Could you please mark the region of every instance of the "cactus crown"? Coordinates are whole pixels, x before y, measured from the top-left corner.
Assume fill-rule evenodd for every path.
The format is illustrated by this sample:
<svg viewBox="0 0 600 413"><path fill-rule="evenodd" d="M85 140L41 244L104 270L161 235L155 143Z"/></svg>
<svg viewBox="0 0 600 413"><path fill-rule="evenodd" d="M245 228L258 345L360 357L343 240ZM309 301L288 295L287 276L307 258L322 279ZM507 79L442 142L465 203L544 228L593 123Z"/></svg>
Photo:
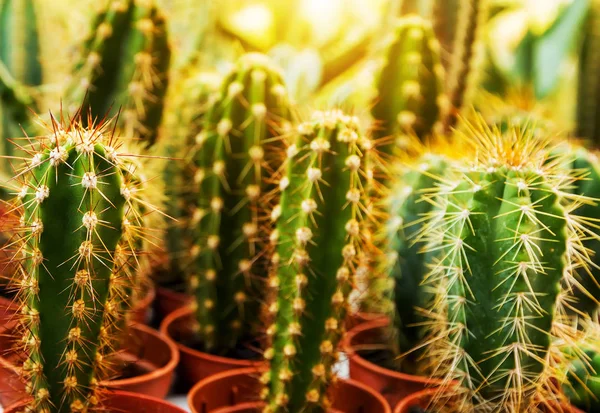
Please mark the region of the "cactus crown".
<svg viewBox="0 0 600 413"><path fill-rule="evenodd" d="M22 337L18 344L27 356L21 368L32 398L30 409L37 412L69 412L91 409L101 402L97 384L111 373L106 357L111 353L115 340L115 325L122 316L124 305L122 287L129 284L130 266L136 265L135 249L129 241L141 230L133 204L135 200L135 184L123 171L124 159L118 152L121 143L111 134L109 123L86 129L80 117L67 122L58 122L53 117L49 135L41 137L26 150L31 156L16 176L22 185L11 209L20 215L21 223L11 245L15 247L13 261L18 265L13 281L21 308Z"/></svg>
<svg viewBox="0 0 600 413"><path fill-rule="evenodd" d="M280 143L278 130L287 127L289 116L288 100L281 75L266 56L258 54L248 54L241 57L231 74L225 78L218 98L207 114L202 130L192 137L193 162L189 180L194 183L196 205L190 223L194 237L191 249L190 286L196 298L197 330L207 350L212 351L233 349L241 339L256 335L256 315L259 311L261 293L266 275L266 267L261 259L262 224L259 219L263 195L271 191L265 181L277 168L275 164Z"/></svg>
<svg viewBox="0 0 600 413"><path fill-rule="evenodd" d="M126 137L139 139L149 146L156 141L164 103L164 98L168 83L168 72L171 55L165 18L153 0L109 0L104 8L96 14L90 35L82 46L82 58L76 64L72 81L67 90L67 100L76 107L82 105L91 110L93 119L100 118L111 111L115 115L120 109L119 125Z"/></svg>
<svg viewBox="0 0 600 413"><path fill-rule="evenodd" d="M362 259L369 251L370 246L364 232L374 217L367 208L369 204L367 186L370 178L367 168L369 155L374 151L372 142L358 132L358 120L339 111L315 112L312 120L298 125L294 140L287 148L286 157L278 187L279 203L271 209L270 218L277 223L269 238L273 248L268 282L273 294L267 311L273 320L267 332L272 344L265 352L265 358L270 361L270 371L262 378L266 386L263 395L267 400L266 412L278 412L323 411L327 406L326 390L333 377L332 367L337 358L336 346L343 333L343 325L348 299L356 272L361 271Z"/></svg>
<svg viewBox="0 0 600 413"><path fill-rule="evenodd" d="M567 191L578 178L560 167L562 160L550 156L551 139L537 137L529 131L512 130L504 134L491 130L481 120L474 126L470 126L466 137L472 144L476 155L474 161L455 168L438 179L440 183L431 202L434 207L422 231L427 251L434 254L424 282L434 295L427 307L429 335L424 339L427 356L424 370L435 376L461 383L458 411L535 411L541 405L555 402L563 396L556 388L557 383L564 380L564 355L561 350L579 340L598 340L593 323L580 323L580 330L569 311L574 301L573 288L577 283L577 271L589 271L591 263L583 243L586 238L598 239L588 218L574 214L582 198ZM579 315L581 321L590 316Z"/></svg>
<svg viewBox="0 0 600 413"><path fill-rule="evenodd" d="M448 99L444 92L444 70L439 57L439 43L436 39L430 23L415 15L399 19L383 54L384 63L376 83L378 94L372 109L373 118L382 123L375 132L381 137L390 137L400 133L413 133L423 140L435 130L440 131L442 126L441 122L448 108Z"/></svg>

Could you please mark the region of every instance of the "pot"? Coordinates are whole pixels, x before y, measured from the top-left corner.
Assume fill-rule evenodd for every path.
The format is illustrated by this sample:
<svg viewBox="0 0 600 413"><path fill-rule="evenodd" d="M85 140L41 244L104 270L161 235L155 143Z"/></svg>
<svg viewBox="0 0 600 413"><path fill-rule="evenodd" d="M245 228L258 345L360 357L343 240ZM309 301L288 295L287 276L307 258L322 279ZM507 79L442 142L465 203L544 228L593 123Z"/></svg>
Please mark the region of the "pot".
<svg viewBox="0 0 600 413"><path fill-rule="evenodd" d="M393 406L407 396L429 387L442 385L442 381L399 372L379 366L361 357L359 351L361 347L365 347L382 344L381 331L389 326L389 318L379 318L371 321L359 324L347 333L342 344L343 351L348 355L350 378L360 382L374 389L383 395L386 400Z"/></svg>
<svg viewBox="0 0 600 413"><path fill-rule="evenodd" d="M428 408L430 401L439 391L439 389L425 389L410 395L398 403L394 410L394 413L412 413L412 409L419 406L422 410ZM547 409L549 413L584 413L583 411L571 406L561 406L559 407L551 408Z"/></svg>
<svg viewBox="0 0 600 413"><path fill-rule="evenodd" d="M257 401L261 386L259 378L262 369L254 367L223 372L216 374L201 381L193 387L188 396L188 403L193 413L223 413L260 412L264 404ZM328 409L328 413L390 413L391 409L385 400L380 395L361 383L351 380L338 380L332 390L332 408Z"/></svg>
<svg viewBox="0 0 600 413"><path fill-rule="evenodd" d="M114 390L107 392L103 401L104 412L109 413L186 413L186 411L174 405L163 400L145 395ZM22 412L26 402L21 402L10 406L3 413L17 413Z"/></svg>
<svg viewBox="0 0 600 413"><path fill-rule="evenodd" d="M237 359L219 356L214 355L193 349L181 343L181 339L192 334L190 328L192 324L194 315L192 309L188 307L184 307L173 312L166 317L161 324L160 328L160 332L174 341L177 345L180 352L180 377L184 383L190 386L214 374L234 369L263 366L265 361L261 360L255 361L251 360Z"/></svg>
<svg viewBox="0 0 600 413"><path fill-rule="evenodd" d="M177 292L167 288L156 286L155 314L159 320L163 320L168 315L176 310L187 306L191 301L191 297L185 293Z"/></svg>
<svg viewBox="0 0 600 413"><path fill-rule="evenodd" d="M156 296L156 292L155 288L152 284L148 284L148 286L144 288L144 295L139 299L135 305L131 310L130 315L130 319L132 323L148 324L151 319L152 315L151 311L153 302Z"/></svg>
<svg viewBox="0 0 600 413"><path fill-rule="evenodd" d="M387 316L383 314L364 312L357 312L348 314L345 320L345 324L347 331L355 327L364 323L368 323L377 320L383 319L387 319Z"/></svg>
<svg viewBox="0 0 600 413"><path fill-rule="evenodd" d="M175 369L179 361L179 352L174 342L153 329L141 324L131 326L129 335L125 343L126 348L115 356L117 362L123 363L128 367L141 374L131 377L106 381L100 384L111 389L120 390L162 398L166 397L169 392Z"/></svg>
<svg viewBox="0 0 600 413"><path fill-rule="evenodd" d="M113 361L123 364L125 368L130 369L138 373L132 377L103 381L102 386L115 390L121 390L163 398L168 394L174 373L175 368L179 361L179 354L176 346L173 342L156 331L144 325L139 324L130 326L129 336L124 341L126 347L120 352L115 355ZM19 360L19 355L9 351L13 348L7 339L0 347L0 351L6 352L5 358L0 358L0 401L4 406L28 396L21 380L16 366ZM6 337L14 336L14 330L7 333Z"/></svg>

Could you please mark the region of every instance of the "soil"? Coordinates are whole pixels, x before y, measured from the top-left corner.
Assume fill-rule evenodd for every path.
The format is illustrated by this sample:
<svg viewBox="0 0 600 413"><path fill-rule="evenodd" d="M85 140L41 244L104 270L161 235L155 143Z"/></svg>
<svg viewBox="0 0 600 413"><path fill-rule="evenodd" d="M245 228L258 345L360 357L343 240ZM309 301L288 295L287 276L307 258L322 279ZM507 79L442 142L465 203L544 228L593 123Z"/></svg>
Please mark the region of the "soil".
<svg viewBox="0 0 600 413"><path fill-rule="evenodd" d="M242 360L260 360L262 356L259 351L260 345L255 339L241 339L234 348L225 351L209 352L207 353L218 356ZM188 337L180 340L181 343L186 346L195 350L203 352L207 352L203 343L200 339L193 337Z"/></svg>

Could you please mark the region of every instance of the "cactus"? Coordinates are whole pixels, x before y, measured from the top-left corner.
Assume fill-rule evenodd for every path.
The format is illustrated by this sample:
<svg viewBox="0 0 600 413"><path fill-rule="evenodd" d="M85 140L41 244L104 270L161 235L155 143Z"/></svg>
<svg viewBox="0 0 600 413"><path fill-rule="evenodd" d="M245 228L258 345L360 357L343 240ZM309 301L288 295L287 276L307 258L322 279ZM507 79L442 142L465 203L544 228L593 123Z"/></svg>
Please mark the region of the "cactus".
<svg viewBox="0 0 600 413"><path fill-rule="evenodd" d="M268 312L274 321L267 330L271 342L264 354L271 367L262 379L265 386L262 396L268 400L264 412L324 412L328 405L326 391L333 378L332 366L337 359L337 344L343 334L343 326L346 309L355 274L361 270L361 257L372 248L362 232L376 215L366 209L368 192L363 190L368 184L367 160L373 149L372 142L359 134L357 118L336 111L314 113L312 121L299 124L294 143L290 142L279 185L279 203L271 209L270 217L277 222L269 237L272 245L269 285L272 291Z"/></svg>
<svg viewBox="0 0 600 413"><path fill-rule="evenodd" d="M184 276L188 262L190 221L188 216L194 205L194 182L189 180L188 172L185 168L185 163L174 159L185 159L189 157L187 151L193 144L193 139L201 132L204 117L212 104L221 84L221 79L218 74L210 72L200 72L185 76L184 80L173 86L173 96L172 107L167 110L167 116L166 120L169 130L173 131L173 137L160 143L157 151L168 160L162 169L162 174L165 185L165 209L173 220L167 218L167 226L164 241L167 256L162 258L160 265L160 273L157 277L157 281L164 285L170 286L176 289L184 287Z"/></svg>
<svg viewBox="0 0 600 413"><path fill-rule="evenodd" d="M394 345L397 351L406 351L417 347L423 337L423 315L419 315L419 309L424 309L431 296L426 290L423 284L433 254L425 254L419 241L425 224L423 217L432 213L434 206L429 198L435 194L433 190L444 175L451 162L448 157L428 152L423 154L414 164L408 166L390 193L388 204L390 218L387 225L389 260L385 265L391 265L387 273L394 281L393 297L395 310L397 333L393 335L399 340ZM415 372L414 364L420 352L414 351L406 355L411 357L401 360L400 370L407 372Z"/></svg>
<svg viewBox="0 0 600 413"><path fill-rule="evenodd" d="M568 193L569 187L580 178L559 166L564 162L559 157L549 158L552 151L551 140L517 129L501 134L496 130L491 130L480 120L468 128L465 137L472 145L477 158L446 173L432 200L435 209L428 217L422 232L428 251L436 254L424 284L435 294L428 306L428 333L424 340L424 371L435 377L458 381L461 387L456 387L458 411L536 411L542 405L550 405L564 397L556 388L564 379L565 359L561 350L579 339L598 343L597 332L588 315L579 314L580 326L569 314L570 305L576 299L570 286L576 283L577 273L589 271L592 266L583 240L599 238L588 218L574 214L583 197Z"/></svg>
<svg viewBox="0 0 600 413"><path fill-rule="evenodd" d="M36 8L33 0L3 0L0 4L0 64L4 67L0 68L0 87L0 137L2 144L1 154L8 157L15 155L13 150L14 146L8 141L8 137L22 136L21 127L28 133L32 132L27 106L32 105L33 100L21 85L35 87L42 84L42 70L39 58L39 37L36 19ZM8 161L3 159L2 164L3 172L7 173L11 172ZM15 96L15 89L20 89ZM19 94L20 98L15 99Z"/></svg>
<svg viewBox="0 0 600 413"><path fill-rule="evenodd" d="M122 129L126 137L139 139L149 146L155 143L162 115L165 96L168 84L168 72L171 55L165 18L153 0L109 0L104 8L96 14L91 33L82 46L82 56L75 66L73 77L66 91L66 100L77 107L82 106L85 110L90 109L94 119L102 119L108 113L112 115L120 111L118 126Z"/></svg>
<svg viewBox="0 0 600 413"><path fill-rule="evenodd" d="M577 101L577 133L579 136L590 140L596 147L600 145L600 78L597 73L600 73L600 0L592 0L591 2L587 25L587 30L582 51L581 50L579 73L579 83Z"/></svg>
<svg viewBox="0 0 600 413"><path fill-rule="evenodd" d="M562 386L567 397L573 405L588 412L597 412L600 408L600 353L592 350L584 349L585 358L577 359L570 364L568 369L569 385Z"/></svg>
<svg viewBox="0 0 600 413"><path fill-rule="evenodd" d="M380 122L375 131L378 138L394 137L399 133L413 133L423 140L435 131L442 131L440 120L444 118L448 105L448 100L443 90L443 82L444 70L439 57L439 44L435 37L430 23L419 17L414 15L399 19L384 53L384 63L376 83L378 93L371 112L376 121Z"/></svg>
<svg viewBox="0 0 600 413"><path fill-rule="evenodd" d="M225 78L218 98L207 114L202 130L193 136L192 159L189 182L195 186L196 208L190 212L193 237L190 255L194 261L189 270L189 285L196 298L196 330L206 350L211 352L232 350L244 339L256 337L257 315L261 301L260 294L264 287L261 283L266 277L266 266L260 257L262 233L258 215L262 207L262 196L271 190L265 181L277 168L275 164L280 130L287 127L290 114L285 87L280 73L265 55L251 53L241 57L232 72Z"/></svg>
<svg viewBox="0 0 600 413"><path fill-rule="evenodd" d="M121 307L119 289L127 282L123 264L136 252L119 242L133 229L132 206L134 194L122 172L122 157L116 150L120 144L112 134L109 123L86 129L79 117L67 122L60 122L52 118L48 136L40 137L28 150L31 156L17 176L22 184L12 210L18 210L22 221L13 244L16 248L13 260L19 265L13 279L21 307L22 338L19 342L27 357L21 368L32 398L28 409L38 412L70 412L91 410L102 401L97 383L112 373L106 359L114 344L113 327Z"/></svg>

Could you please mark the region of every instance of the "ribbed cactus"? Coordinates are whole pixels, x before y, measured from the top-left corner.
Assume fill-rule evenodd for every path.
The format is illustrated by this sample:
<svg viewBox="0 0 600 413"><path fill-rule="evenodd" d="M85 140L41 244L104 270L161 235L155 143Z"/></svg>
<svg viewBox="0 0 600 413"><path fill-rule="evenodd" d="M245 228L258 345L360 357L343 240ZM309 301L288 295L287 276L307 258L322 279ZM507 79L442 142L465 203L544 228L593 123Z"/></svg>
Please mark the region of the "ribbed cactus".
<svg viewBox="0 0 600 413"><path fill-rule="evenodd" d="M600 353L592 350L583 349L578 351L584 351L585 356L580 359L577 359L569 365L568 372L569 384L564 386L564 391L571 404L587 412L597 412L600 408Z"/></svg>
<svg viewBox="0 0 600 413"><path fill-rule="evenodd" d="M270 370L261 378L265 386L262 396L268 401L264 412L321 412L326 410L328 403L326 391L333 378L332 366L337 361L337 345L344 332L344 319L356 272L360 270L361 258L371 247L363 232L375 215L365 208L370 202L365 188L369 178L366 165L373 148L372 141L360 135L357 118L345 115L339 111L315 112L312 120L298 125L294 142L289 142L286 159L279 182L279 203L271 209L271 219L277 223L269 238L273 248L269 274L269 287L273 290L267 311L273 320L267 331L271 344L265 351L265 357L270 363Z"/></svg>
<svg viewBox="0 0 600 413"><path fill-rule="evenodd" d="M587 29L580 57L579 70L579 81L577 101L577 134L581 137L589 139L597 148L600 144L600 31L600 0L591 0L590 8L587 25Z"/></svg>
<svg viewBox="0 0 600 413"><path fill-rule="evenodd" d="M94 118L102 119L107 113L114 115L120 111L119 126L127 137L139 139L149 146L156 141L163 110L165 95L169 81L168 72L171 55L165 18L153 0L108 0L105 7L96 14L90 35L82 45L81 58L75 65L73 77L66 91L66 100L75 107L83 106L84 110L91 109Z"/></svg>
<svg viewBox="0 0 600 413"><path fill-rule="evenodd" d="M424 217L432 213L435 207L431 201L435 194L435 189L442 179L451 162L446 156L429 153L425 153L413 163L407 166L390 192L388 201L389 217L386 229L388 236L388 256L390 268L387 273L394 281L393 295L395 312L395 324L398 329L397 336L396 351L405 352L418 346L424 335L424 325L425 317L418 313L424 309L432 295L423 284L428 270L432 254L422 252L423 247L419 241L423 237ZM406 372L415 372L414 363L420 352L415 351L408 354L399 367Z"/></svg>
<svg viewBox="0 0 600 413"><path fill-rule="evenodd" d="M22 224L16 238L14 261L19 265L13 279L21 306L20 317L23 325L21 345L27 356L21 368L31 397L30 410L37 412L72 412L87 411L101 402L98 385L110 372L106 359L114 344L113 327L121 307L119 289L126 280L123 264L134 253L122 239L127 236L133 224L131 204L134 192L121 172L121 156L116 151L120 144L112 134L110 124L86 129L78 118L62 124L53 120L49 135L40 138L29 150L31 157L17 177L23 183L14 204L22 213Z"/></svg>
<svg viewBox="0 0 600 413"><path fill-rule="evenodd" d="M446 131L455 125L459 113L465 107L469 107L479 80L480 66L483 57L484 47L482 39L486 23L488 18L489 0L437 0L433 16L436 32L445 50L449 55L447 67L448 74L446 88L449 98L450 112L444 120L444 124ZM451 40L452 46L448 47Z"/></svg>
<svg viewBox="0 0 600 413"><path fill-rule="evenodd" d="M264 222L259 221L263 197L273 189L267 183L268 178L278 169L279 147L283 146L278 137L289 124L289 109L286 91L281 75L266 56L258 54L248 54L241 57L230 74L225 78L218 98L209 111L199 133L192 137L194 146L190 150L193 162L190 181L195 186L197 205L191 212L191 226L195 240L190 252L194 261L190 269L189 281L191 289L196 298L197 331L207 351L222 352L235 348L240 340L255 336L262 293L266 276L266 265L261 257Z"/></svg>
<svg viewBox="0 0 600 413"><path fill-rule="evenodd" d="M29 121L30 113L26 106L34 104L32 98L26 93L22 86L39 86L42 82L42 68L39 60L40 56L39 36L36 15L36 9L34 0L1 0L0 5L0 62L2 66L0 76L0 138L2 142L1 154L5 156L13 156L14 145L7 140L24 134L20 128L24 128L28 133L32 131ZM9 161L5 159L2 162L2 168L5 173L12 172L9 166ZM17 89L17 93L18 97L14 95Z"/></svg>
<svg viewBox="0 0 600 413"><path fill-rule="evenodd" d="M196 185L186 169L186 164L189 160L189 148L195 144L195 137L201 132L205 115L214 101L222 81L218 74L211 72L195 72L191 75L181 74L186 78L173 86L173 98L171 104L167 111L166 123L173 134L171 138L160 143L158 149L161 155L168 159L164 164L162 174L165 185L165 197L164 206L169 215L166 219L165 243L167 255L161 264L161 270L158 276L158 282L178 289L184 287L184 275L187 266L191 265L189 258L189 237L190 223L189 214L193 209L195 202Z"/></svg>
<svg viewBox="0 0 600 413"><path fill-rule="evenodd" d="M426 277L426 285L435 295L427 309L429 333L424 340L424 370L433 376L460 382L458 405L452 404L453 411L499 411L532 412L563 397L556 387L564 380L565 359L560 350L580 338L598 344L597 332L585 329L586 322L578 328L574 317L569 317L569 308L574 299L572 290L566 286L575 284L576 272L588 271L592 267L583 243L588 238L598 239L593 223L578 215L576 209L582 197L568 194L569 188L578 178L560 166L562 159L550 157L549 140L535 137L532 133L516 129L504 134L490 130L480 122L469 128L465 138L472 142L477 157L446 173L431 202L435 207L422 231L429 252L437 254ZM580 320L590 317L579 313ZM440 406L441 411L447 411L447 406Z"/></svg>
<svg viewBox="0 0 600 413"><path fill-rule="evenodd" d="M422 140L435 131L441 131L444 117L448 108L448 99L444 92L444 69L440 62L439 53L439 43L436 39L430 23L419 17L414 15L399 19L383 53L383 65L376 82L377 94L371 112L376 121L375 133L379 137L395 137L399 133L414 133Z"/></svg>

